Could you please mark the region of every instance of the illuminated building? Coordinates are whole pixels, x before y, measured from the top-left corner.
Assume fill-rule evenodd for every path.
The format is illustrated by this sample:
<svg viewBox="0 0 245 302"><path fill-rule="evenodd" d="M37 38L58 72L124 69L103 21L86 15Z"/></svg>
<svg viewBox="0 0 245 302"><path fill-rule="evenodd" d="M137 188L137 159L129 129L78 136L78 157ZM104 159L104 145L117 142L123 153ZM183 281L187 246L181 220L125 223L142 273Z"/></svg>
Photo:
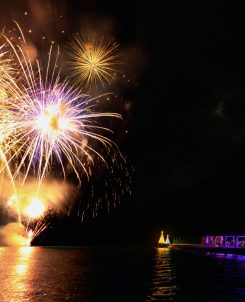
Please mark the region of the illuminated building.
<svg viewBox="0 0 245 302"><path fill-rule="evenodd" d="M202 244L203 244L208 247L223 248L245 248L245 235L207 235L202 238Z"/></svg>

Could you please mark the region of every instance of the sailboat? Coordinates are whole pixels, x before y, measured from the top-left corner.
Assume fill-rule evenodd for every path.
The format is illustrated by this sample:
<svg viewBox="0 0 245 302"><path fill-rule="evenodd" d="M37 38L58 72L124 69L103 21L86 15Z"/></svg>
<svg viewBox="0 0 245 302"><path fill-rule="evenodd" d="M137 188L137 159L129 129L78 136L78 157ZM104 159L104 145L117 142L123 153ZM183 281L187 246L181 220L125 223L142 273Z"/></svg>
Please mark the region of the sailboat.
<svg viewBox="0 0 245 302"><path fill-rule="evenodd" d="M158 243L158 247L168 247L170 244L169 236L168 234L165 242L163 231L161 231L161 235L159 240Z"/></svg>

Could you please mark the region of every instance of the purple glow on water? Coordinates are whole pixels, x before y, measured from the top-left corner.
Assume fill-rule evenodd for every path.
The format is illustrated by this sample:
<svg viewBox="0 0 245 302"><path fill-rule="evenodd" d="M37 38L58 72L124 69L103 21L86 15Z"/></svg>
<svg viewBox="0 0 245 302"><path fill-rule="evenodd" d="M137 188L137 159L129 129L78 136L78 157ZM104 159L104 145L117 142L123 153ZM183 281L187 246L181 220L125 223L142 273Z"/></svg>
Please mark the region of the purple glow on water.
<svg viewBox="0 0 245 302"><path fill-rule="evenodd" d="M207 252L206 255L209 256L216 257L214 258L230 259L242 261L245 261L245 255L230 254L224 253L223 253Z"/></svg>

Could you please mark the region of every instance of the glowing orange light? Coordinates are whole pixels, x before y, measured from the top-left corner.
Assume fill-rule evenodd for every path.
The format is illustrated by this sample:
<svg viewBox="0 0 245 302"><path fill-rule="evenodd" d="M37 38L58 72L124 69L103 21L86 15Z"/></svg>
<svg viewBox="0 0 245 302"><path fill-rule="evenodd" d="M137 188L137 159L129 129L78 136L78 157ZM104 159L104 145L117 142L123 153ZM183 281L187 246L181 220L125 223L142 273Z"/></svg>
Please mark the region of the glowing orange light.
<svg viewBox="0 0 245 302"><path fill-rule="evenodd" d="M24 213L31 218L35 218L39 217L44 213L45 209L45 207L43 203L40 199L36 198L32 199L29 205L24 209Z"/></svg>

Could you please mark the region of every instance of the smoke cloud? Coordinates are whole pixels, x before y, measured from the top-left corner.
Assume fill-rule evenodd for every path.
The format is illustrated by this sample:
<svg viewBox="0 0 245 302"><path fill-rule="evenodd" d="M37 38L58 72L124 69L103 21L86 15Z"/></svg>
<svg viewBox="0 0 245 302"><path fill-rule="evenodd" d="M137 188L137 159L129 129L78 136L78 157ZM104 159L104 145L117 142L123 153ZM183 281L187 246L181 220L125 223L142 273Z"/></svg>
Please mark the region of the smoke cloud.
<svg viewBox="0 0 245 302"><path fill-rule="evenodd" d="M0 246L23 246L28 245L28 241L26 237L25 236L25 227L18 222L12 222L0 228Z"/></svg>

